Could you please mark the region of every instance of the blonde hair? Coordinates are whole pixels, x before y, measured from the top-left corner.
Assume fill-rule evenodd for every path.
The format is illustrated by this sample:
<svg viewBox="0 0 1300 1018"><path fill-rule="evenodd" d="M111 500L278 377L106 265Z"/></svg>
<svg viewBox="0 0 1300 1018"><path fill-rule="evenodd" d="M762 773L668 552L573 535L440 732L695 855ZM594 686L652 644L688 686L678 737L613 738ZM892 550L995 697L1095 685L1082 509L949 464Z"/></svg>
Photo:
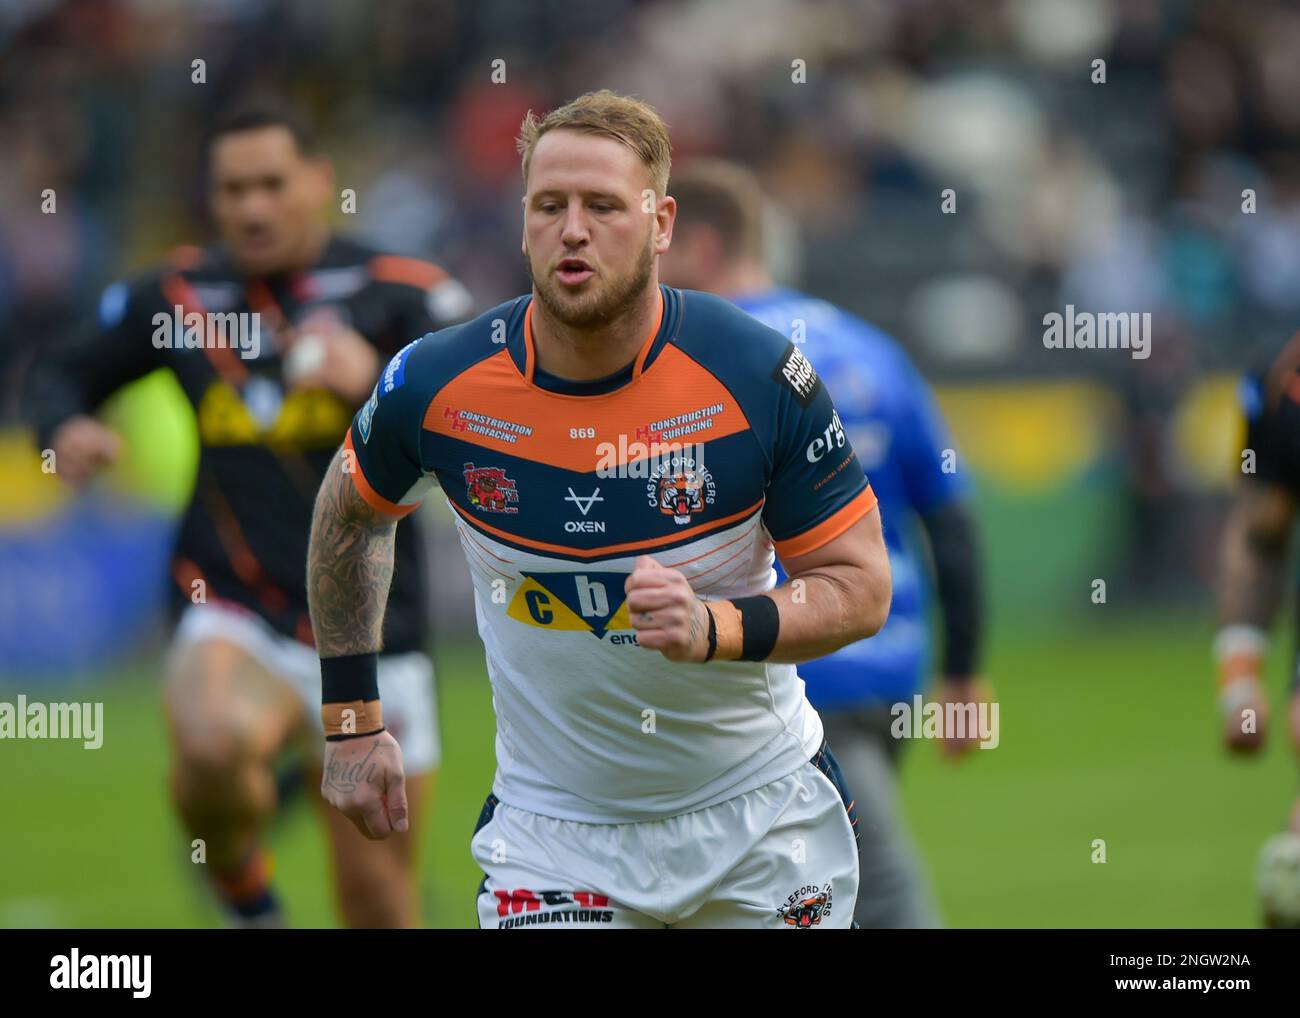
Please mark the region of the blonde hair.
<svg viewBox="0 0 1300 1018"><path fill-rule="evenodd" d="M565 129L614 138L634 151L648 171L656 194L665 195L671 168L671 149L666 126L654 108L639 100L604 89L582 95L539 119L530 109L523 121L516 145L522 157L522 172L526 182L534 149L541 137L552 130Z"/></svg>

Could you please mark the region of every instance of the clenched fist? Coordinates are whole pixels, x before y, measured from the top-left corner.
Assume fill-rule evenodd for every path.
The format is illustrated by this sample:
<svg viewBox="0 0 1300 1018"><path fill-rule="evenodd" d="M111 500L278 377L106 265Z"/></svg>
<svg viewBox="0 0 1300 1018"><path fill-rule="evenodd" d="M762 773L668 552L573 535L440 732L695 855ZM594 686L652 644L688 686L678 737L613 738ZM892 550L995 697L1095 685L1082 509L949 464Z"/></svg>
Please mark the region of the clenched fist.
<svg viewBox="0 0 1300 1018"><path fill-rule="evenodd" d="M70 484L79 487L89 481L101 468L115 462L121 450L121 440L115 433L95 418L87 415L76 415L59 424L50 439L54 455L54 474Z"/></svg>
<svg viewBox="0 0 1300 1018"><path fill-rule="evenodd" d="M385 839L393 832L405 832L408 827L408 813L402 757L399 745L390 732L382 731L374 735L326 743L321 791L324 798L347 817L362 834L373 840Z"/></svg>
<svg viewBox="0 0 1300 1018"><path fill-rule="evenodd" d="M662 566L649 556L641 556L624 586L631 623L636 631L639 647L658 651L671 661L704 661L708 651L709 614L704 604L695 594L684 574L678 570Z"/></svg>

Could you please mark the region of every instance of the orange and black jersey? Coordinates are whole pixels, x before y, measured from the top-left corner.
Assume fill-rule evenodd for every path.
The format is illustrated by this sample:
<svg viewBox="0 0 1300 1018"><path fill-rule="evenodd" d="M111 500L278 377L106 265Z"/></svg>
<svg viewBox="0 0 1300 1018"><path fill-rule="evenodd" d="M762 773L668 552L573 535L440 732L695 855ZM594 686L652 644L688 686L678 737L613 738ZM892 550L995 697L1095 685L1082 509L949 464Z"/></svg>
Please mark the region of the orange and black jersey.
<svg viewBox="0 0 1300 1018"><path fill-rule="evenodd" d="M359 333L387 357L417 336L463 319L470 310L467 292L439 267L421 260L383 254L335 236L312 269L263 278L243 278L219 249L183 249L166 268L108 288L101 299L97 324L35 362L23 394L24 413L44 449L58 425L75 414L91 412L119 387L160 367L171 369L195 411L201 447L194 494L181 523L174 564L178 607L188 603L195 579L205 581L207 597L237 602L263 616L278 632L312 642L305 592L306 552L314 499L325 471L356 409L328 390L289 387L284 378L284 359L294 342L322 318L336 320ZM385 627L385 648L395 653L421 648L425 641L425 590L418 538L409 524L398 529L395 572ZM226 316L248 328L256 311L257 339L241 349L224 343L187 344L180 329L189 315Z"/></svg>
<svg viewBox="0 0 1300 1018"><path fill-rule="evenodd" d="M1241 385L1241 403L1247 423L1247 448L1255 453L1255 479L1300 495L1300 333L1267 364L1247 374Z"/></svg>
<svg viewBox="0 0 1300 1018"><path fill-rule="evenodd" d="M609 378L579 383L548 376L535 365L529 298L520 297L456 328L411 344L390 361L347 439L362 467L354 478L370 503L391 513L407 513L434 481L441 485L453 509L474 528L520 548L581 562L683 545L704 534L759 515L779 555L800 555L825 543L875 505L873 496L818 376L799 348L716 297L662 287L658 323L633 362ZM378 420L384 440L369 441Z"/></svg>

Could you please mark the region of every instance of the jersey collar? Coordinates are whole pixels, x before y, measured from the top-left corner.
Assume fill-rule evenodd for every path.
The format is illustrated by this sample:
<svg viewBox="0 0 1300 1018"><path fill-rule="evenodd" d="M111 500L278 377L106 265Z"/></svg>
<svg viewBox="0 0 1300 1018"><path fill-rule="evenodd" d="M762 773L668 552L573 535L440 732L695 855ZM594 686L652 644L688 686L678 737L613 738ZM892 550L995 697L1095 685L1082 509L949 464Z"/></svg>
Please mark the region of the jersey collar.
<svg viewBox="0 0 1300 1018"><path fill-rule="evenodd" d="M518 326L508 340L507 347L513 361L526 383L549 392L571 395L597 395L612 391L637 380L652 364L662 350L676 333L681 317L681 293L660 284L658 313L656 321L631 364L604 378L583 382L568 382L544 374L538 377L534 339L531 326L532 297L522 298L522 314L514 316Z"/></svg>

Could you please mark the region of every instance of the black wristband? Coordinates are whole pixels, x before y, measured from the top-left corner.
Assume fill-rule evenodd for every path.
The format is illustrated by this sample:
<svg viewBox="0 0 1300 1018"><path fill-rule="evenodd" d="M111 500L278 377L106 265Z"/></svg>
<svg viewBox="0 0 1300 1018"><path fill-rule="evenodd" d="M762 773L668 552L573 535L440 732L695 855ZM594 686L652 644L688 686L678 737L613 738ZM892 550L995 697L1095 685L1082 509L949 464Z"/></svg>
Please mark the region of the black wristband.
<svg viewBox="0 0 1300 1018"><path fill-rule="evenodd" d="M380 700L377 679L378 655L373 653L321 659L322 704Z"/></svg>
<svg viewBox="0 0 1300 1018"><path fill-rule="evenodd" d="M717 648L717 632L716 619L714 615L706 602L704 604L709 617L709 626L707 635L708 641L708 651L704 660L706 662L710 661L715 655Z"/></svg>
<svg viewBox="0 0 1300 1018"><path fill-rule="evenodd" d="M385 725L371 732L325 735L325 742L336 742L349 740L364 737L371 737L379 734L386 730Z"/></svg>
<svg viewBox="0 0 1300 1018"><path fill-rule="evenodd" d="M771 655L778 637L780 620L779 610L774 600L765 595L735 599L731 601L741 614L742 630L742 651L738 660L753 661L763 661Z"/></svg>

